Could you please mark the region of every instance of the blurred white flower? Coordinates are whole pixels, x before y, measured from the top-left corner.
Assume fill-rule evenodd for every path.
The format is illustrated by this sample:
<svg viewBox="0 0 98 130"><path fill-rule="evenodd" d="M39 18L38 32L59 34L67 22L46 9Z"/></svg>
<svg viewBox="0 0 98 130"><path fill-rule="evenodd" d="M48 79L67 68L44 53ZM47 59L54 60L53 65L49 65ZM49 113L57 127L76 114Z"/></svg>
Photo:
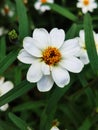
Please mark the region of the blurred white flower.
<svg viewBox="0 0 98 130"><path fill-rule="evenodd" d="M89 62L89 60L86 47L85 42L85 34L84 30L80 30L79 35L80 39L79 37L79 44L81 49L80 54L80 59L84 64L88 64ZM93 31L94 39L97 51L98 54L98 34Z"/></svg>
<svg viewBox="0 0 98 130"><path fill-rule="evenodd" d="M60 130L57 126L53 126L50 130Z"/></svg>
<svg viewBox="0 0 98 130"><path fill-rule="evenodd" d="M0 80L0 97L7 93L9 91L14 87L13 83L10 81L5 81L4 83L4 77L1 77ZM9 105L7 104L6 104L2 106L1 105L0 110L5 111L6 111Z"/></svg>
<svg viewBox="0 0 98 130"><path fill-rule="evenodd" d="M97 2L96 4L95 0L78 0L76 7L77 5L77 7L82 9L82 11L84 14L88 12L88 11L93 12L94 9L97 8Z"/></svg>
<svg viewBox="0 0 98 130"><path fill-rule="evenodd" d="M10 17L13 17L14 13L15 13L14 10L10 9L11 8L7 5L6 5L1 9L1 13L3 16L7 16L6 15Z"/></svg>
<svg viewBox="0 0 98 130"><path fill-rule="evenodd" d="M41 11L41 12L45 12L46 10L50 10L50 7L47 5L43 5L41 4L48 3L54 3L54 0L37 0L34 5L35 9Z"/></svg>
<svg viewBox="0 0 98 130"><path fill-rule="evenodd" d="M62 88L70 82L70 76L68 71L75 73L79 73L82 69L83 67L83 63L76 57L78 54L80 50L78 38L71 39L64 42L65 36L64 30L55 28L50 31L50 33L48 33L46 29L40 28L42 29L35 29L32 37L25 37L23 41L23 49L19 52L18 59L22 62L27 64L31 64L31 65L27 73L27 80L32 83L37 82L37 86L39 91L49 91L52 87L55 81L56 85Z"/></svg>
<svg viewBox="0 0 98 130"><path fill-rule="evenodd" d="M9 31L4 28L5 27L0 27L0 36L1 36L7 33Z"/></svg>

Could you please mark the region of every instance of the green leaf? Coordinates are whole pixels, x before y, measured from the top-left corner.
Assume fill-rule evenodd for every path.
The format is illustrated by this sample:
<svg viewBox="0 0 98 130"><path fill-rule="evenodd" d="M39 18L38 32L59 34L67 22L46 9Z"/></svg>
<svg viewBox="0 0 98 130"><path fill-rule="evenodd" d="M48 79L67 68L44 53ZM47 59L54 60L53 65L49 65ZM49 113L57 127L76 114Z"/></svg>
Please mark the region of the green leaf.
<svg viewBox="0 0 98 130"><path fill-rule="evenodd" d="M68 31L67 31L66 35L66 39L71 39L75 37L77 30L77 24L73 23L75 24L72 24L72 25Z"/></svg>
<svg viewBox="0 0 98 130"><path fill-rule="evenodd" d="M10 91L6 94L1 97L0 98L0 106L4 105L6 103L10 102L19 97L33 88L35 84L30 84L30 83L26 81L22 81L19 85L16 86Z"/></svg>
<svg viewBox="0 0 98 130"><path fill-rule="evenodd" d="M21 40L26 36L28 35L29 31L29 26L28 21L27 12L25 6L23 2L23 0L15 0L16 4L17 13L18 17L19 27L19 39Z"/></svg>
<svg viewBox="0 0 98 130"><path fill-rule="evenodd" d="M78 18L67 9L60 6L56 4L52 4L48 3L46 5L50 6L51 9L61 15L69 19L69 20L76 21L77 21Z"/></svg>
<svg viewBox="0 0 98 130"><path fill-rule="evenodd" d="M85 14L84 19L84 23L85 37L85 42L87 50L88 55L90 62L92 68L95 73L98 71L98 58L96 48L94 39L93 34L92 21L90 16L87 12L87 14Z"/></svg>
<svg viewBox="0 0 98 130"><path fill-rule="evenodd" d="M13 108L13 111L17 112L16 111L30 110L34 110L38 108L40 108L44 106L44 103L41 101L32 101L34 102L28 101L30 102L24 103Z"/></svg>
<svg viewBox="0 0 98 130"><path fill-rule="evenodd" d="M6 53L6 46L5 37L1 37L0 40L0 61L5 57Z"/></svg>
<svg viewBox="0 0 98 130"><path fill-rule="evenodd" d="M50 130L51 124L52 121L56 110L57 104L58 102L65 93L70 87L73 83L74 81L74 77L73 80L70 82L71 83L63 88L61 88L57 87L51 95L46 107L43 113L42 114L40 126L40 130Z"/></svg>
<svg viewBox="0 0 98 130"><path fill-rule="evenodd" d="M6 54L6 58L5 56L2 61L0 63L0 74L1 74L13 63L16 59L18 52L18 50L14 50L11 52L7 55Z"/></svg>
<svg viewBox="0 0 98 130"><path fill-rule="evenodd" d="M11 113L7 114L9 115L9 117L14 124L21 130L29 130L28 127L28 126L25 121L24 121L20 118L15 115L16 114Z"/></svg>
<svg viewBox="0 0 98 130"><path fill-rule="evenodd" d="M91 88L89 87L85 89L84 90L84 91L86 94L88 98L89 105L92 107L94 107L95 103L95 96ZM88 84L89 86L89 84L84 75L84 72L80 72L82 73L78 74L78 79L79 77L80 82L84 89Z"/></svg>

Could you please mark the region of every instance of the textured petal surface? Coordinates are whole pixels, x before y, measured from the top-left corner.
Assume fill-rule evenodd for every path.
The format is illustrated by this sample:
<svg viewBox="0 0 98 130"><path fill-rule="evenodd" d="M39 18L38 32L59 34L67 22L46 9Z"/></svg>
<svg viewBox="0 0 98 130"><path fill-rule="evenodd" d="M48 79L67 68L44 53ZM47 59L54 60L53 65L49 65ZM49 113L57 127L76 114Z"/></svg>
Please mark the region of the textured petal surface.
<svg viewBox="0 0 98 130"><path fill-rule="evenodd" d="M0 85L2 85L4 81L5 78L4 77L0 77Z"/></svg>
<svg viewBox="0 0 98 130"><path fill-rule="evenodd" d="M71 58L68 58L64 60L63 59L61 63L60 61L60 65L65 68L69 71L74 73L78 73L82 70L84 65L81 61L82 60L77 59L79 58L73 57L69 57Z"/></svg>
<svg viewBox="0 0 98 130"><path fill-rule="evenodd" d="M36 45L38 41L37 41L30 37L25 37L23 41L23 46L26 51L30 54L37 57L41 57L42 56L42 52L41 51Z"/></svg>
<svg viewBox="0 0 98 130"><path fill-rule="evenodd" d="M52 70L52 75L53 79L57 85L58 86L62 88L70 82L70 77L68 72L64 69L60 67L54 67Z"/></svg>
<svg viewBox="0 0 98 130"><path fill-rule="evenodd" d="M44 92L49 91L52 87L54 82L51 76L49 75L50 76L46 75L45 76L44 75L38 83L37 82L37 87L39 91Z"/></svg>
<svg viewBox="0 0 98 130"><path fill-rule="evenodd" d="M64 30L55 28L51 30L50 35L51 40L51 44L56 47L59 48L61 47L64 41L65 37L65 35Z"/></svg>
<svg viewBox="0 0 98 130"><path fill-rule="evenodd" d="M49 44L49 35L46 29L42 28L38 29L35 29L33 33L33 39L34 39L39 42L36 42L36 46L40 48L41 49L45 49Z"/></svg>
<svg viewBox="0 0 98 130"><path fill-rule="evenodd" d="M22 62L27 64L31 64L33 62L34 58L33 56L28 53L23 49L21 50L20 51L17 58Z"/></svg>
<svg viewBox="0 0 98 130"><path fill-rule="evenodd" d="M8 109L9 105L7 104L6 104L0 107L1 112L2 111L6 111Z"/></svg>
<svg viewBox="0 0 98 130"><path fill-rule="evenodd" d="M13 83L11 81L7 81L3 83L0 87L0 96L1 96L5 94L9 91L14 87Z"/></svg>
<svg viewBox="0 0 98 130"><path fill-rule="evenodd" d="M80 52L79 38L75 38L73 39L72 39L65 41L63 45L60 49L60 50L62 54L62 56L66 57L67 56L72 56L73 55L78 56Z"/></svg>
<svg viewBox="0 0 98 130"><path fill-rule="evenodd" d="M50 70L49 65L45 64L47 63L42 62L42 71L44 75L49 75L50 74Z"/></svg>
<svg viewBox="0 0 98 130"><path fill-rule="evenodd" d="M33 63L30 67L27 73L27 80L30 82L36 82L40 80L43 74L42 75L41 67L41 63L38 61L37 61Z"/></svg>
<svg viewBox="0 0 98 130"><path fill-rule="evenodd" d="M84 64L88 64L89 62L89 60L88 55L86 51L82 51L80 57L80 59Z"/></svg>

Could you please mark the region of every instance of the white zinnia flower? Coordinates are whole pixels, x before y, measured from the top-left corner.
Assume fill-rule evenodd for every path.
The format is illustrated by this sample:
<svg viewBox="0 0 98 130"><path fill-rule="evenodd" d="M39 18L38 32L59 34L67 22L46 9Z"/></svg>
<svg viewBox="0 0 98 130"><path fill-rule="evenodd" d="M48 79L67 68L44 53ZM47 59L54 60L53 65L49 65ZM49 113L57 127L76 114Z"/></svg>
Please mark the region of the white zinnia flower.
<svg viewBox="0 0 98 130"><path fill-rule="evenodd" d="M50 10L50 7L47 5L43 5L41 4L48 3L53 3L55 1L53 0L37 0L34 5L35 9L41 11L41 12L45 12L46 10Z"/></svg>
<svg viewBox="0 0 98 130"><path fill-rule="evenodd" d="M4 82L4 77L1 77L0 80L0 98L2 96L12 89L14 85L13 84L11 81L8 81ZM9 105L7 104L6 104L2 106L1 105L0 110L5 111L6 111Z"/></svg>
<svg viewBox="0 0 98 130"><path fill-rule="evenodd" d="M84 14L88 12L88 11L93 12L93 9L97 8L97 2L96 4L95 0L78 0L77 5L75 5L79 8L82 8L82 11Z"/></svg>
<svg viewBox="0 0 98 130"><path fill-rule="evenodd" d="M62 88L70 82L70 77L68 71L75 73L79 73L82 69L83 68L83 64L76 56L79 52L80 50L78 40L78 38L71 39L64 42L65 36L64 30L55 28L50 31L50 33L48 33L46 29L40 28L42 29L35 29L32 37L25 37L23 41L23 48L20 52L18 56L18 59L22 62L27 64L31 64L31 65L27 73L27 80L30 82L37 82L37 86L39 91L49 91L52 87L54 82L60 87Z"/></svg>
<svg viewBox="0 0 98 130"><path fill-rule="evenodd" d="M89 62L89 60L86 47L85 42L85 34L84 30L80 30L79 35L80 39L79 37L79 44L81 49L80 54L80 59L84 64L88 64ZM94 39L97 51L98 54L98 34L96 34L93 30Z"/></svg>
<svg viewBox="0 0 98 130"><path fill-rule="evenodd" d="M58 130L60 129L56 126L54 126L49 130Z"/></svg>
<svg viewBox="0 0 98 130"><path fill-rule="evenodd" d="M11 8L7 5L5 5L4 8L1 9L1 12L3 16L4 16L8 15L9 17L13 17L14 13L14 10L10 9Z"/></svg>

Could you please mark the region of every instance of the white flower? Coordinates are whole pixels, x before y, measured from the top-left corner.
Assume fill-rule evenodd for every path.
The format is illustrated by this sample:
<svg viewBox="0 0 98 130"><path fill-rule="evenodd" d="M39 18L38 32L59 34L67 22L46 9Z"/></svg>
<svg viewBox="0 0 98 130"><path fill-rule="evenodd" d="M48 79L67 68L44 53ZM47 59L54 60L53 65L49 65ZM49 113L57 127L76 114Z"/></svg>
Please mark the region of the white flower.
<svg viewBox="0 0 98 130"><path fill-rule="evenodd" d="M54 126L49 130L59 130L59 128L55 126Z"/></svg>
<svg viewBox="0 0 98 130"><path fill-rule="evenodd" d="M77 5L75 5L79 8L82 8L82 11L84 14L88 12L88 11L93 12L93 9L97 8L97 2L96 4L95 0L78 0Z"/></svg>
<svg viewBox="0 0 98 130"><path fill-rule="evenodd" d="M48 3L54 3L54 0L37 0L34 5L35 9L41 11L41 12L45 12L46 10L50 10L50 7L47 5L43 5L41 4Z"/></svg>
<svg viewBox="0 0 98 130"><path fill-rule="evenodd" d="M79 40L79 44L81 49L80 54L80 59L84 64L88 64L89 62L89 60L86 47L85 42L85 35L84 30L80 30L79 35L80 39ZM96 34L93 30L94 39L97 51L98 54L98 34Z"/></svg>
<svg viewBox="0 0 98 130"><path fill-rule="evenodd" d="M5 5L1 10L1 14L4 16L8 15L9 17L13 17L14 14L14 10L10 9L11 8L7 5Z"/></svg>
<svg viewBox="0 0 98 130"><path fill-rule="evenodd" d="M0 80L0 98L2 96L12 89L14 85L13 84L11 81L8 81L4 82L4 77L1 77ZM5 111L6 111L9 105L7 104L6 104L2 106L1 105L0 110Z"/></svg>
<svg viewBox="0 0 98 130"><path fill-rule="evenodd" d="M35 29L32 37L25 37L23 41L23 48L20 52L18 56L18 59L22 62L27 64L31 64L31 65L27 73L27 80L30 82L37 82L37 86L39 91L49 91L52 87L55 81L56 85L62 88L70 82L70 77L68 71L75 73L79 73L82 69L83 68L83 64L76 56L79 52L80 50L78 38L71 39L64 42L65 36L64 30L55 28L50 31L50 33L48 33L45 29L41 28L42 29Z"/></svg>
<svg viewBox="0 0 98 130"><path fill-rule="evenodd" d="M1 36L7 33L9 31L4 28L5 27L0 27L0 36Z"/></svg>

